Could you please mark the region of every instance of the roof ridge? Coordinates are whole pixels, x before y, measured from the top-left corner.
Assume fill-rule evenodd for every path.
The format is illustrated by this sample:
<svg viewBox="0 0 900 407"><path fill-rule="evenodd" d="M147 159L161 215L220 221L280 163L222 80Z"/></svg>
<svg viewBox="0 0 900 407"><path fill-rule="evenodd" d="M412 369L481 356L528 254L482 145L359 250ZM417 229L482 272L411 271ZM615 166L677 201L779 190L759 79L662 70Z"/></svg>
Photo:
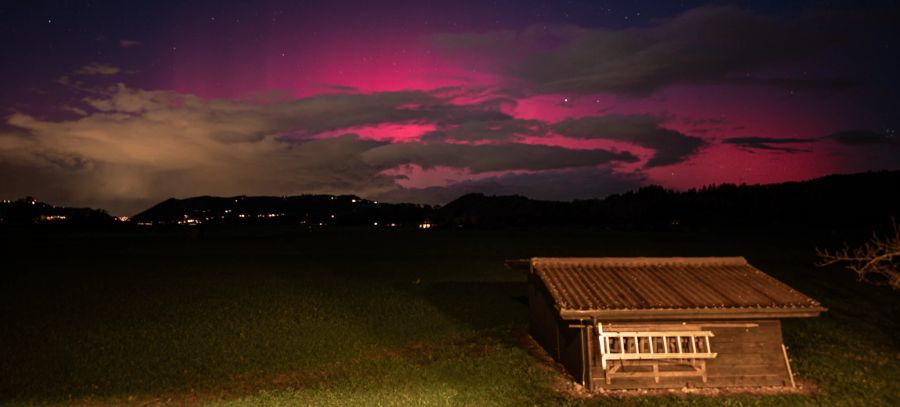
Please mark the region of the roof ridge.
<svg viewBox="0 0 900 407"><path fill-rule="evenodd" d="M743 256L725 256L721 257L535 257L531 258L532 265L540 264L553 263L604 264L629 265L662 265L669 264L704 265L749 265L748 261Z"/></svg>

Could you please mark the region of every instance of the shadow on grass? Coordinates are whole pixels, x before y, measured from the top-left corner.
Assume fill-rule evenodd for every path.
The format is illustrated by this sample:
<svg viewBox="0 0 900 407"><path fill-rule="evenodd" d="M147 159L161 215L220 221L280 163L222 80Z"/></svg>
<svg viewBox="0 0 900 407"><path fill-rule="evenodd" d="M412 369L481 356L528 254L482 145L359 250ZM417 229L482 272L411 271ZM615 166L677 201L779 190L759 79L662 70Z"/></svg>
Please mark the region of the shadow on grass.
<svg viewBox="0 0 900 407"><path fill-rule="evenodd" d="M496 328L507 328L527 324L527 282L503 282L461 281L459 282L440 282L431 284L424 291L425 298L448 317L474 330L488 330Z"/></svg>

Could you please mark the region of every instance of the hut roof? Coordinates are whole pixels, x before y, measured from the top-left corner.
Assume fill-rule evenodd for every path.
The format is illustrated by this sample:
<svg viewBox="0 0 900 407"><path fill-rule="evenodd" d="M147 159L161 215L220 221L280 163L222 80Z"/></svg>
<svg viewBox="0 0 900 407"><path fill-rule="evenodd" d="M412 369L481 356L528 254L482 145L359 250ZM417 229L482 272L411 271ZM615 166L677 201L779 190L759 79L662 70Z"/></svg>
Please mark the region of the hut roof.
<svg viewBox="0 0 900 407"><path fill-rule="evenodd" d="M750 265L743 257L649 258L531 258L530 269L546 286L563 319L595 318L606 320L690 319L720 319L813 317L826 310L819 303Z"/></svg>

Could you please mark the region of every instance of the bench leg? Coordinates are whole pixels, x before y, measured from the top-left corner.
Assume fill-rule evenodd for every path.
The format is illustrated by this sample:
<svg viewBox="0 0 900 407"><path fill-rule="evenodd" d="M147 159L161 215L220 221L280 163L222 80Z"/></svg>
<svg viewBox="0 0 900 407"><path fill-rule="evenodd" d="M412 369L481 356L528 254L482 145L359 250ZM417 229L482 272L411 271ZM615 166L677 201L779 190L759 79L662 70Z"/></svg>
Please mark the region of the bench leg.
<svg viewBox="0 0 900 407"><path fill-rule="evenodd" d="M612 375L619 370L620 366L621 365L611 364L610 363L609 367L606 372L606 382L608 385L611 384Z"/></svg>

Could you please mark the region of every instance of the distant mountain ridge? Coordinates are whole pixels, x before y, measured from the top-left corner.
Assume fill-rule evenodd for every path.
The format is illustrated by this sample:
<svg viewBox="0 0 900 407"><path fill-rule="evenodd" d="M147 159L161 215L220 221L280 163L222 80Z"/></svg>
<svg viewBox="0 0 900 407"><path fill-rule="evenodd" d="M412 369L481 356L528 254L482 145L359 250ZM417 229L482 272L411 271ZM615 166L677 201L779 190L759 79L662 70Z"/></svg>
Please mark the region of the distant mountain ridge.
<svg viewBox="0 0 900 407"><path fill-rule="evenodd" d="M351 195L248 196L224 197L202 196L184 199L168 199L132 217L132 223L140 225L183 225L286 224L318 226L425 227L481 228L574 226L619 230L746 230L784 227L820 229L868 229L887 224L891 218L900 215L900 171L883 171L844 175L833 175L807 181L764 185L742 185L726 184L682 191L669 190L654 185L600 199L565 202L533 200L522 196L489 196L477 193L465 195L441 207L406 203L380 203ZM90 222L95 225L116 221L101 210L53 207L33 200L19 200L0 204L0 224Z"/></svg>
<svg viewBox="0 0 900 407"><path fill-rule="evenodd" d="M569 202L538 201L516 196L492 197L476 194L466 195L439 209L435 217L436 221L466 226L489 227L516 226L580 226L599 227L617 230L671 230L760 229L778 227L800 227L820 229L846 229L871 228L889 224L890 218L900 215L900 171L883 171L846 175L833 175L807 181L764 185L742 185L726 184L682 191L669 190L653 185L622 194L615 194L602 199L580 200Z"/></svg>
<svg viewBox="0 0 900 407"><path fill-rule="evenodd" d="M84 226L105 225L113 224L120 219L111 216L101 209L64 207L55 206L38 201L30 196L15 200L3 200L0 204L0 225L21 226L35 224L80 225Z"/></svg>
<svg viewBox="0 0 900 407"><path fill-rule="evenodd" d="M180 224L184 225L248 223L255 222L304 224L320 226L331 225L360 225L380 223L384 225L417 224L433 210L430 206L403 203L395 204L383 204L351 195L300 195L283 197L255 196L217 197L205 196L182 199L168 199L132 217L133 221L143 225Z"/></svg>

